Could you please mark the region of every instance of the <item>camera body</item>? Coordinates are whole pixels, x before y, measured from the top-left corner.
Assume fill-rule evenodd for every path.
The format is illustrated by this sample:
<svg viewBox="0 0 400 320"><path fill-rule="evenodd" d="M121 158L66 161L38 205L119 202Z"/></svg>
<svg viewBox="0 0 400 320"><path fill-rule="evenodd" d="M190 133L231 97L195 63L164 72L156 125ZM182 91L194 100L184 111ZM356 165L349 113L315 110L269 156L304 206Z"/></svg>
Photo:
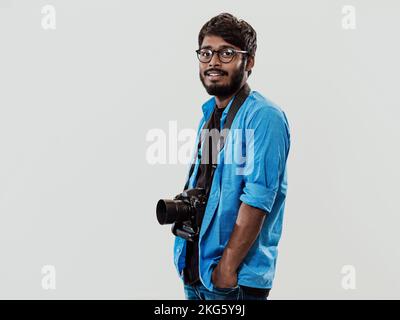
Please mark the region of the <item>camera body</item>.
<svg viewBox="0 0 400 320"><path fill-rule="evenodd" d="M177 236L189 241L193 241L198 237L200 228L201 220L204 214L207 202L206 190L202 188L193 188L191 189L187 189L173 198L173 200L165 199L160 199L157 204L156 210L158 222L162 225L172 223L172 233Z"/></svg>

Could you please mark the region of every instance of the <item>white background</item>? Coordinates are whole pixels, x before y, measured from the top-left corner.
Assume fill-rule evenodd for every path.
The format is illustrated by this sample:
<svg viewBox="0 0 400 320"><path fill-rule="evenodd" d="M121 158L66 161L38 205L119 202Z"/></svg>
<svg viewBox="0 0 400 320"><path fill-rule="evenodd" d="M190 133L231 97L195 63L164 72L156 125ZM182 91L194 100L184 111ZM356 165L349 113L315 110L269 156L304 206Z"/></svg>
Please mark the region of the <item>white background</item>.
<svg viewBox="0 0 400 320"><path fill-rule="evenodd" d="M399 204L398 200L399 162L399 45L397 39L400 5L395 1L341 1L337 0L275 1L182 1L62 0L34 1L0 0L0 298L71 299L184 299L182 285L173 266L173 237L168 226L159 226L154 215L158 198L169 198L181 191L187 171L187 164L150 165L146 159L146 151L150 144L145 138L150 129L159 128L168 133L168 121L177 121L178 129L196 129L201 116L201 104L209 98L198 78L198 63L195 53L198 33L205 21L222 12L229 12L249 22L257 30L258 44L255 67L249 81L250 86L281 106L289 120L292 142L288 164L288 192L280 251L271 299L333 299L400 298ZM49 4L56 8L56 30L42 29L42 7ZM43 265L53 265L56 270L56 290L46 290L42 288ZM344 30L342 7L350 4L356 9L356 29ZM344 290L342 268L346 265L355 266L356 289Z"/></svg>

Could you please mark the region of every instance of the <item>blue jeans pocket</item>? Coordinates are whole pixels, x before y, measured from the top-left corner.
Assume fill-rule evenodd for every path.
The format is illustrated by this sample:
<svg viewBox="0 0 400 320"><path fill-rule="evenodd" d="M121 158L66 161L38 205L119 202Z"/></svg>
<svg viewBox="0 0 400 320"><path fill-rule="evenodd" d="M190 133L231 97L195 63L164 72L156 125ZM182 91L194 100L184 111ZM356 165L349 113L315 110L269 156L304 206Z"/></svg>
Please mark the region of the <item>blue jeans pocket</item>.
<svg viewBox="0 0 400 320"><path fill-rule="evenodd" d="M213 292L215 292L221 294L229 294L234 292L238 290L239 289L239 285L236 286L232 288L220 288L213 286Z"/></svg>
<svg viewBox="0 0 400 320"><path fill-rule="evenodd" d="M236 287L228 288L220 288L213 286L212 292L213 296L213 298L211 299L224 300L240 300L241 294L241 289L239 285L234 286Z"/></svg>

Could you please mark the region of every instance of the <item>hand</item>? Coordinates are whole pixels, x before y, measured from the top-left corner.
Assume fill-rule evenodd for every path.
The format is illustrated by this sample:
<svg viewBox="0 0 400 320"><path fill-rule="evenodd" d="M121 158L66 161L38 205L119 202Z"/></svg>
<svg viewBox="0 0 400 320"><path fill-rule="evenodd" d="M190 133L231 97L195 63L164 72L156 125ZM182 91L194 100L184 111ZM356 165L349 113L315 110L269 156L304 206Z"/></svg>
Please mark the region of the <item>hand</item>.
<svg viewBox="0 0 400 320"><path fill-rule="evenodd" d="M233 288L237 286L237 273L235 272L231 272L227 270L224 270L220 263L215 267L215 268L212 273L212 282L215 287L220 288Z"/></svg>

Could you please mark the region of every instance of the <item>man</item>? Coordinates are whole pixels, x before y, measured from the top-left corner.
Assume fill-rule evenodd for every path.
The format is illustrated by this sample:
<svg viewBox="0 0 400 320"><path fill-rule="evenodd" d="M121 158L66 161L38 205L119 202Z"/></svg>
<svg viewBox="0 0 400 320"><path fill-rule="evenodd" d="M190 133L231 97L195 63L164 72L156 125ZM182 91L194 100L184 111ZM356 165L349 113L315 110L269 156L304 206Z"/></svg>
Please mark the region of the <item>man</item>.
<svg viewBox="0 0 400 320"><path fill-rule="evenodd" d="M239 130L246 131L246 134L228 135L224 146L218 155L211 154L211 162L194 160L194 170L188 178L188 187L210 188L206 209L200 223L200 234L196 242L188 241L179 237L175 237L174 254L174 262L180 276L183 281L186 299L267 299L274 278L277 255L277 246L281 235L283 214L287 189L286 162L290 146L289 126L285 114L279 107L256 91L250 92L237 112L231 126L231 132ZM234 98L239 91L247 86L247 80L255 64L256 32L248 23L227 13L223 13L209 20L201 29L198 40L199 48L196 52L199 60L199 71L200 79L208 94L214 96L202 106L203 113L198 132L198 141L203 141L200 137L202 130L222 130ZM227 162L228 154L242 154L243 146L246 151L245 163ZM209 174L216 157L218 161L213 175ZM208 128L203 128L207 122ZM253 133L247 136L247 131Z"/></svg>

